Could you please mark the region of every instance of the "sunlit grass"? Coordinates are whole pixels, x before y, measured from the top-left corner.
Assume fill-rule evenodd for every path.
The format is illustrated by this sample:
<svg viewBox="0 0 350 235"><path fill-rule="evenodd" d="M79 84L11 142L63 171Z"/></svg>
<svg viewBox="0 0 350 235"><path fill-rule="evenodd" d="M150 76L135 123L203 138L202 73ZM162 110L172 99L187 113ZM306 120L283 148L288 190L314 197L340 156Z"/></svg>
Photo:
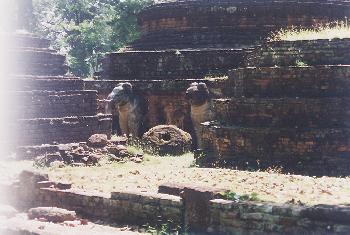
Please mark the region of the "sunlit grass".
<svg viewBox="0 0 350 235"><path fill-rule="evenodd" d="M294 27L287 29L283 29L271 35L268 39L268 41L291 41L306 40L329 39L327 40L335 39L339 39L350 38L350 26L347 19L343 21L339 21L327 24L318 25L311 29L305 29Z"/></svg>

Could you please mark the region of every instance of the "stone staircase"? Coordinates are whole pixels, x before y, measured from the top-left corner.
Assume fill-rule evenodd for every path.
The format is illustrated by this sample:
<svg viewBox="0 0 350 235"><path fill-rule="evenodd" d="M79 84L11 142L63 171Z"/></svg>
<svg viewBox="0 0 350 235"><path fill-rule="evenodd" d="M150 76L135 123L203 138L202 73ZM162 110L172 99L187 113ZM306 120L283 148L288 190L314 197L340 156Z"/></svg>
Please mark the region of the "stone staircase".
<svg viewBox="0 0 350 235"><path fill-rule="evenodd" d="M283 42L273 43L257 48L248 58L248 65L256 64L257 67L251 67L241 68L230 71L227 83L234 91L233 97L213 100L213 107L215 115L215 121L203 124L203 131L202 136L206 151L210 152L208 162L213 162L245 169L266 169L276 167L286 172L314 175L350 175L350 128L350 92L350 59L347 53L349 40L343 40L324 40L304 42ZM302 61L303 66L295 66L296 60ZM287 53L296 51L300 53Z"/></svg>
<svg viewBox="0 0 350 235"><path fill-rule="evenodd" d="M11 97L10 108L7 113L9 127L15 134L12 140L3 140L13 147L22 146L29 146L47 144L54 144L69 143L85 141L93 134L97 133L111 135L111 118L107 115L103 115L97 114L97 91L93 90L84 90L84 83L82 79L67 75L68 68L65 62L65 56L59 54L55 51L49 48L49 41L30 35L11 35L10 37L14 38L15 46L10 50L12 56L15 60L11 61L15 72L12 72L6 76L5 82L7 86L5 93L7 97Z"/></svg>

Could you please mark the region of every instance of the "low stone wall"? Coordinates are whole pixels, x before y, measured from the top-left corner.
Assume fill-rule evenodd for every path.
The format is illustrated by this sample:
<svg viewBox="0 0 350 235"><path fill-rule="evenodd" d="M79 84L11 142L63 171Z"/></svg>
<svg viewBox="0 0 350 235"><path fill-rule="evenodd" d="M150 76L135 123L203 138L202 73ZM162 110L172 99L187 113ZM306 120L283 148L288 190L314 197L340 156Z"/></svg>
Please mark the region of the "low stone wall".
<svg viewBox="0 0 350 235"><path fill-rule="evenodd" d="M283 204L266 203L246 202L235 202L219 199L210 200L210 209L211 219L209 229L217 232L221 234L245 234L249 235L258 234L285 234L289 235L298 234L320 234L318 235L347 234L350 232L350 219L349 221L350 209L348 206L333 206L321 205L312 207Z"/></svg>
<svg viewBox="0 0 350 235"><path fill-rule="evenodd" d="M315 65L334 65L343 64L345 65L350 64L350 39L335 39L331 40L324 39L320 40L311 40L289 41L282 41L266 43L260 47L258 47L251 53L247 56L245 64L247 66L261 67L280 66L292 66Z"/></svg>
<svg viewBox="0 0 350 235"><path fill-rule="evenodd" d="M43 118L56 118L74 116L92 116L96 114L97 110L97 91L84 91L63 91L59 92L49 91L15 92L9 92L8 96L12 98L16 104L8 112L14 117L22 119Z"/></svg>
<svg viewBox="0 0 350 235"><path fill-rule="evenodd" d="M320 66L292 67L261 67L257 68L253 67L243 68L237 69L230 71L228 84L234 91L236 97L296 97L331 97L348 96L350 89L350 66L347 65L341 66L318 65ZM320 59L324 57L316 57Z"/></svg>
<svg viewBox="0 0 350 235"><path fill-rule="evenodd" d="M112 192L111 194L89 193L72 189L70 184L49 181L48 176L24 172L21 176L19 183L15 188L5 187L4 195L12 195L11 200L17 207L28 208L39 206L54 206L76 211L83 216L113 223L126 223L135 225L159 225L163 223L170 223L176 226L181 226L184 231L202 234L262 234L266 235L279 234L303 234L308 235L317 234L338 235L350 233L350 207L345 205L326 205L306 206L291 204L280 204L268 202L240 201L234 201L219 199L215 190L208 188L201 188L194 186L179 186L181 197L158 193L122 192Z"/></svg>
<svg viewBox="0 0 350 235"><path fill-rule="evenodd" d="M73 190L60 190L45 188L39 190L37 202L38 201L41 205L54 206L67 209L74 210L81 214L91 218L97 218L112 221L117 221L120 223L129 223L139 225L163 223L171 221L175 224L182 224L182 209L183 203L180 197L163 194L128 192L114 192L110 195L98 194L90 194L85 192L81 192Z"/></svg>
<svg viewBox="0 0 350 235"><path fill-rule="evenodd" d="M350 163L347 157L350 153L349 142L350 132L348 128L329 128L319 129L315 128L311 129L305 128L271 128L257 127L253 128L225 125L215 123L202 123L202 140L205 152L208 153L207 162L216 162L225 165L247 169L265 169L271 167L279 167L286 172L319 176L324 175L350 175Z"/></svg>
<svg viewBox="0 0 350 235"><path fill-rule="evenodd" d="M107 80L119 80L123 79L128 80L154 80L177 79L202 79L206 76L217 75L225 75L229 69L238 68L243 59L246 54L246 50L236 49L205 49L203 50L178 50L156 51L139 51L114 53L108 54L103 60L102 71L101 78Z"/></svg>
<svg viewBox="0 0 350 235"><path fill-rule="evenodd" d="M60 118L52 118L22 119L13 125L13 130L18 130L19 135L16 139L16 145L40 145L44 143L48 144L61 143L74 143L87 140L92 135L97 133L102 134L111 135L112 124L111 115L99 115L97 116L80 116Z"/></svg>
<svg viewBox="0 0 350 235"><path fill-rule="evenodd" d="M213 100L213 109L215 114L215 118L222 123L231 124L248 127L280 127L303 128L327 128L350 127L350 98L345 97L341 98L321 98L317 99L313 98L243 98L221 99Z"/></svg>

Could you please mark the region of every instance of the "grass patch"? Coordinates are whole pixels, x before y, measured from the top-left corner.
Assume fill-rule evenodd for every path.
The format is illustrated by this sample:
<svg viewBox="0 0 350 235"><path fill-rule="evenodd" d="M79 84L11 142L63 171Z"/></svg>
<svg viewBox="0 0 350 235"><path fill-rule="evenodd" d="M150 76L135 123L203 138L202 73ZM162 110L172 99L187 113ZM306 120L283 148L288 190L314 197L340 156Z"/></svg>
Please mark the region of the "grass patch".
<svg viewBox="0 0 350 235"><path fill-rule="evenodd" d="M282 29L275 33L271 35L268 39L268 41L293 41L306 40L329 39L327 40L335 39L339 39L350 38L350 28L347 18L343 21L338 21L331 23L318 25L311 29L300 28L294 27L286 29Z"/></svg>
<svg viewBox="0 0 350 235"><path fill-rule="evenodd" d="M243 194L241 195L233 191L229 190L228 190L224 192L219 193L221 194L220 195L223 199L230 200L237 202L242 201L262 201L258 198L258 194L254 192L250 194Z"/></svg>

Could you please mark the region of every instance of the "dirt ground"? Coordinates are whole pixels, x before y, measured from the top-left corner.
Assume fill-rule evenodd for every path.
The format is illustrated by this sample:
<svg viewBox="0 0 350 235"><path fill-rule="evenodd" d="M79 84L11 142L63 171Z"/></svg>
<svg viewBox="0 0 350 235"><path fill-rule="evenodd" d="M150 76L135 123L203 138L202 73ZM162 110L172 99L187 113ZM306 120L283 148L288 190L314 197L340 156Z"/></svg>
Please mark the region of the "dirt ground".
<svg viewBox="0 0 350 235"><path fill-rule="evenodd" d="M194 184L200 186L210 186L234 191L239 194L246 194L257 193L260 200L278 202L282 203L287 202L299 202L312 205L315 204L350 204L350 177L345 178L323 177L319 178L295 175L289 175L267 172L250 172L225 169L203 168L193 167L193 157L191 153L180 157L162 157L146 156L143 163L121 163L103 164L101 166L87 167L40 168L36 169L48 173L51 180L69 182L73 183L73 188L83 189L89 191L97 191L106 193L121 190L136 190L146 192L156 192L159 185L165 183L169 183ZM17 171L21 168L33 168L31 162L13 163L8 162L0 167L6 167L12 172Z"/></svg>
<svg viewBox="0 0 350 235"><path fill-rule="evenodd" d="M116 234L125 235L129 235L146 234L144 233L140 233L135 231L131 231L129 227L118 228L107 226L97 224L90 222L86 225L80 225L76 223L72 222L65 222L60 224L56 224L48 222L44 222L36 220L28 220L26 213L21 213L12 218L8 219L0 216L0 234L30 234L53 235L83 235L90 234L107 235ZM16 231L21 231L21 233L16 233ZM10 228L10 230L6 229Z"/></svg>

